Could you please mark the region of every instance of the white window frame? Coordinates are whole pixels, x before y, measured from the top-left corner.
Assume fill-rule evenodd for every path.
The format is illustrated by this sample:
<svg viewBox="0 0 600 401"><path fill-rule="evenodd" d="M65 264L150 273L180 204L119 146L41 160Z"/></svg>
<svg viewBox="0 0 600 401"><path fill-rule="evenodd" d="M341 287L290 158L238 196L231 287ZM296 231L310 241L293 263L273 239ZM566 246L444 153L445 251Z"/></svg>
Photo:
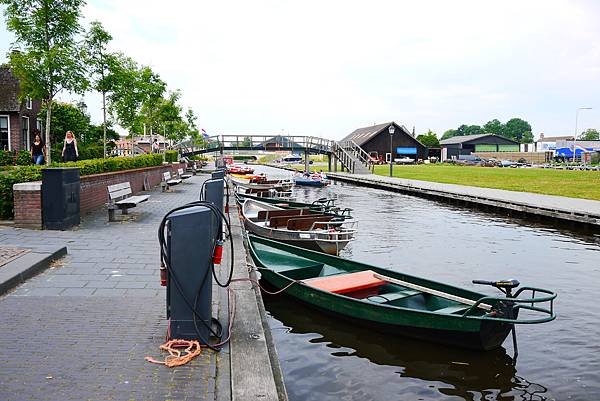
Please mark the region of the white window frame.
<svg viewBox="0 0 600 401"><path fill-rule="evenodd" d="M22 123L25 118L27 121L27 131L25 144L26 146L25 150L29 150L30 148L30 135L31 131L30 120L29 116L21 116L21 125L20 134L23 135L23 125Z"/></svg>
<svg viewBox="0 0 600 401"><path fill-rule="evenodd" d="M26 109L31 110L32 108L32 99L30 97L26 97L25 104Z"/></svg>
<svg viewBox="0 0 600 401"><path fill-rule="evenodd" d="M390 163L391 161L392 154L388 152L385 155L385 159L386 163Z"/></svg>
<svg viewBox="0 0 600 401"><path fill-rule="evenodd" d="M43 123L42 119L38 118L36 120L36 129L40 131L40 136L41 134L43 129Z"/></svg>
<svg viewBox="0 0 600 401"><path fill-rule="evenodd" d="M8 140L8 150L12 150L11 141L11 132L10 119L10 115L0 115L0 117L6 117L7 119ZM0 148L0 150L4 150L2 149Z"/></svg>

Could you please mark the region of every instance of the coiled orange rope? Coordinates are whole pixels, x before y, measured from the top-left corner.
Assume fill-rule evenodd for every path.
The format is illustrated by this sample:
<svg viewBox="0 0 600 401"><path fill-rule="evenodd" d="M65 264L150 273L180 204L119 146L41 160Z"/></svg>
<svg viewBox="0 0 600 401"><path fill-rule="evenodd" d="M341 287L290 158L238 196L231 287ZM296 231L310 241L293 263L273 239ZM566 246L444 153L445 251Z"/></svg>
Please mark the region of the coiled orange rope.
<svg viewBox="0 0 600 401"><path fill-rule="evenodd" d="M170 354L166 356L164 361L160 361L148 356L144 358L149 362L164 365L168 367L174 367L186 364L201 353L201 346L199 342L195 340L186 340L174 339L160 345L160 349L168 352ZM181 348L186 348L182 350Z"/></svg>

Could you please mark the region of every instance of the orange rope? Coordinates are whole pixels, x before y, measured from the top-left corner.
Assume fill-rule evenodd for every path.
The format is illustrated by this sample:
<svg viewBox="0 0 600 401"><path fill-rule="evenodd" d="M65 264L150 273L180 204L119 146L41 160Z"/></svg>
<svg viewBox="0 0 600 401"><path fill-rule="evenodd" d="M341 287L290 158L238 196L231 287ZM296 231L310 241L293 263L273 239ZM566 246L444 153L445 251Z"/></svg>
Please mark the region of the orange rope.
<svg viewBox="0 0 600 401"><path fill-rule="evenodd" d="M170 354L166 356L164 361L160 361L148 356L144 358L149 362L157 364L161 364L170 367L180 366L186 364L201 353L201 347L199 342L195 340L182 340L174 339L160 345L160 349L168 352ZM186 348L183 350L179 350L179 348Z"/></svg>

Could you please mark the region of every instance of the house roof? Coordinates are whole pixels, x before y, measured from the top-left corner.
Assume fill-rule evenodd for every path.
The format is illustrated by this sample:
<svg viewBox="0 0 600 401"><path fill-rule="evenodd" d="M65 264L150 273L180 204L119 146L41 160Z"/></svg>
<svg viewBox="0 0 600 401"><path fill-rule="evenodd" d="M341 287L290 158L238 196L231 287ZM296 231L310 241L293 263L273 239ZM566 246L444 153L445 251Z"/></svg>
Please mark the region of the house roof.
<svg viewBox="0 0 600 401"><path fill-rule="evenodd" d="M544 136L539 138L537 142L554 142L562 140L573 140L575 136L571 135L567 135L565 136L556 136L548 137Z"/></svg>
<svg viewBox="0 0 600 401"><path fill-rule="evenodd" d="M465 143L468 142L485 137L498 137L511 142L518 144L519 143L509 138L493 134L474 134L476 135L471 135L457 136L445 139L440 141L440 145L445 145Z"/></svg>
<svg viewBox="0 0 600 401"><path fill-rule="evenodd" d="M20 111L21 103L19 100L19 81L10 70L8 66L0 66L0 112L16 112Z"/></svg>
<svg viewBox="0 0 600 401"><path fill-rule="evenodd" d="M389 126L393 123L397 130L398 129L402 130L405 134L411 135L409 131L405 127L394 122L389 122L385 123L361 128L357 129L347 136L340 141L341 142L349 141L350 140L354 141L357 145L361 146L380 133L385 130L387 132Z"/></svg>

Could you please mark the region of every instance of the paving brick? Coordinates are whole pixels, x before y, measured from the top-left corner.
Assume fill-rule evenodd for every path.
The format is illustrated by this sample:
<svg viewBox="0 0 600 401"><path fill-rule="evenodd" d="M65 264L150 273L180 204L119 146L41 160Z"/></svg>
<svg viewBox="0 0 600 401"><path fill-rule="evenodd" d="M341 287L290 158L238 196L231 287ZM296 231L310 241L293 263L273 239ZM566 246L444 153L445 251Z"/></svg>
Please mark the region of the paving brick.
<svg viewBox="0 0 600 401"><path fill-rule="evenodd" d="M144 356L164 357L157 347L163 342L166 331L165 288L159 285L159 250L156 230L160 221L168 210L196 199L201 183L206 177L194 176L189 181L194 185L184 185L175 193L151 192L150 200L142 205L143 215L138 220L124 223L108 224L106 209L82 215L82 223L78 229L63 231L40 231L0 227L0 246L36 246L53 244L66 245L69 253L51 268L0 298L0 317L10 325L0 324L0 400L26 399L31 400L185 400L215 400L214 381L217 371L217 355L208 349L188 365L172 369L146 362ZM224 363L222 377L228 377L229 363ZM18 334L19 343L13 342Z"/></svg>

